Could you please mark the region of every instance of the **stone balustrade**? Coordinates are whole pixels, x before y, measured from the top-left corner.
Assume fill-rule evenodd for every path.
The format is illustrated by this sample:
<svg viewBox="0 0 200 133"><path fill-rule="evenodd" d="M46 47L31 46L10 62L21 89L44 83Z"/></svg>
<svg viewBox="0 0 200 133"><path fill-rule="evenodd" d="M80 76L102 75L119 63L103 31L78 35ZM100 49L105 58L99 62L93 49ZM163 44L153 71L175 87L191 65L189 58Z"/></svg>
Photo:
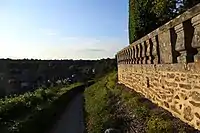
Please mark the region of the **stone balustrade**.
<svg viewBox="0 0 200 133"><path fill-rule="evenodd" d="M117 53L118 63L127 64L155 64L159 63L163 64L178 63L182 63L197 62L200 58L200 4L187 11L181 15L162 26L140 39L123 49Z"/></svg>
<svg viewBox="0 0 200 133"><path fill-rule="evenodd" d="M123 84L128 87L142 94L153 102L167 110L173 114L174 116L179 118L183 121L196 128L200 130L200 3L191 9L145 36L126 47L120 51L116 55L118 63L118 83Z"/></svg>

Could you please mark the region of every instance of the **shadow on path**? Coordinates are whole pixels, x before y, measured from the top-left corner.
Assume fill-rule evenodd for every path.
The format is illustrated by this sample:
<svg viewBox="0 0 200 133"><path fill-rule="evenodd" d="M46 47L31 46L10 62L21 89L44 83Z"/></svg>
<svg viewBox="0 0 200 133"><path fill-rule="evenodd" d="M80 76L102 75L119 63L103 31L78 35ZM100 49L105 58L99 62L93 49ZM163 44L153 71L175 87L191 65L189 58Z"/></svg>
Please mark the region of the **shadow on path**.
<svg viewBox="0 0 200 133"><path fill-rule="evenodd" d="M84 124L84 111L83 113L84 105L84 98L82 93L80 92L75 96L67 106L64 112L53 128L53 130L49 133L84 133L85 129Z"/></svg>

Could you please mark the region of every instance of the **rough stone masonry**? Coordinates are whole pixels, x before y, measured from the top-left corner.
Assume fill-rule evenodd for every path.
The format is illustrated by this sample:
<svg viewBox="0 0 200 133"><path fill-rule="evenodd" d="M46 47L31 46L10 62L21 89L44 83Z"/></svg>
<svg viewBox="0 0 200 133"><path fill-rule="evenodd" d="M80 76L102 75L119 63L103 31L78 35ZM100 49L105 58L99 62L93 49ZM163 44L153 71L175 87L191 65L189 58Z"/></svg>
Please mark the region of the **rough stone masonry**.
<svg viewBox="0 0 200 133"><path fill-rule="evenodd" d="M147 35L125 48L118 52L116 56L118 63L118 82L142 94L153 102L157 104L170 112L175 116L179 118L183 121L196 128L200 130L200 4L196 5L196 6L174 19Z"/></svg>

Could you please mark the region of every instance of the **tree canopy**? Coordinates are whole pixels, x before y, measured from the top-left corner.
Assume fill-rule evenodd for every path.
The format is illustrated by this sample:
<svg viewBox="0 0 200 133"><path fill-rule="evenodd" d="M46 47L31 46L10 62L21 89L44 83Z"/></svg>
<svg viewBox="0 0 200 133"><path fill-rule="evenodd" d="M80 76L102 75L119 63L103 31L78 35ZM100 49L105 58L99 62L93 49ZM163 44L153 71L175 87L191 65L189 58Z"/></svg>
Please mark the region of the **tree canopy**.
<svg viewBox="0 0 200 133"><path fill-rule="evenodd" d="M179 14L191 7L200 2L200 0L153 0L129 0L129 42L130 44L147 34L153 30L157 28L162 25L168 21L172 19Z"/></svg>

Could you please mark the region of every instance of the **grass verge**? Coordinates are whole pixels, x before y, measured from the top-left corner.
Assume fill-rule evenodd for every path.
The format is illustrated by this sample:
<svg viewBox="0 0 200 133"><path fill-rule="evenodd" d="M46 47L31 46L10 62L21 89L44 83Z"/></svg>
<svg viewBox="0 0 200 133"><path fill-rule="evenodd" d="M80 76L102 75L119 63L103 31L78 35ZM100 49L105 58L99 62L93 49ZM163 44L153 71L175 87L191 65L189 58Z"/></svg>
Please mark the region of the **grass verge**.
<svg viewBox="0 0 200 133"><path fill-rule="evenodd" d="M170 113L163 109L157 106L141 95L130 89L122 85L117 85L117 76L116 72L113 72L104 77L99 80L93 85L86 89L84 93L85 97L85 105L86 119L87 133L100 133L104 132L108 128L116 128L123 132L130 132L151 133L185 133L192 132L197 133L198 131L176 118L173 117Z"/></svg>
<svg viewBox="0 0 200 133"><path fill-rule="evenodd" d="M1 132L8 133L44 133L53 123L55 119L59 116L61 112L66 106L66 105L78 91L81 91L78 89L84 86L82 83L77 83L63 88L55 88L43 89L39 89L33 92L28 92L22 95L17 96L4 99L0 102L4 103L1 107L1 111L2 111L0 115L1 119ZM17 112L13 114L11 113L15 111ZM16 108L19 110L15 110Z"/></svg>

